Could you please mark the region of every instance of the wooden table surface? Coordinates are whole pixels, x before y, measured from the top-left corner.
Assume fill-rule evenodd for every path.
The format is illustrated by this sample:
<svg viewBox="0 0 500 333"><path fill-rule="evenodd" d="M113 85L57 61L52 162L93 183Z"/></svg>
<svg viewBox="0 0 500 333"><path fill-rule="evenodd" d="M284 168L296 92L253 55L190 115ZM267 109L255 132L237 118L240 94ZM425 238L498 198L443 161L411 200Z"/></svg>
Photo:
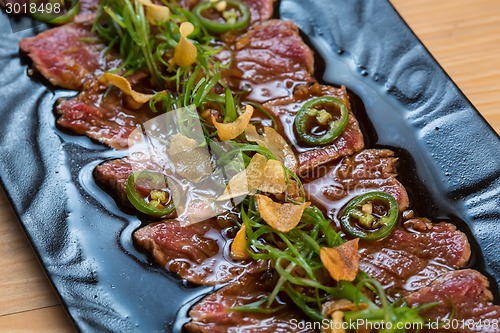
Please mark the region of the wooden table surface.
<svg viewBox="0 0 500 333"><path fill-rule="evenodd" d="M500 0L392 0L393 4L446 71L498 133L500 133ZM4 194L0 192L0 332L74 332L72 325L41 268L6 199Z"/></svg>

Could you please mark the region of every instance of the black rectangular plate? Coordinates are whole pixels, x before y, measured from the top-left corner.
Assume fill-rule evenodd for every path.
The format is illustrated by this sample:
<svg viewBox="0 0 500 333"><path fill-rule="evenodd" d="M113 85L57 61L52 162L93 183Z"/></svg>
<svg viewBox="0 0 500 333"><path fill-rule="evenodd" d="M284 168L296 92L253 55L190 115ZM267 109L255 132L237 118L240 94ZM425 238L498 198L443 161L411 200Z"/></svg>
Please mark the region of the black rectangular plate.
<svg viewBox="0 0 500 333"><path fill-rule="evenodd" d="M356 115L361 121L369 147L389 147L397 151L400 161L399 169L403 183L408 188L413 209L421 215L453 222L468 235L473 248L473 258L469 266L478 269L489 277L497 302L500 277L500 243L498 239L498 224L500 220L500 139L436 62L388 2L377 0L283 0L280 4L280 18L297 22L317 54L317 76L321 81L346 86L360 99L354 98ZM131 243L131 233L141 224L137 218L121 212L110 197L97 187L92 178L92 170L100 161L121 156L123 152L112 151L83 137L69 135L56 127L53 106L58 98L70 96L75 92L59 90L27 75L27 62L19 55L18 43L21 38L35 34L38 27L12 34L7 16L2 11L0 18L0 176L2 184L39 257L78 328L83 331L141 332L166 331L179 331L190 304L214 288L188 286L166 272L148 263L144 255L138 252Z"/></svg>

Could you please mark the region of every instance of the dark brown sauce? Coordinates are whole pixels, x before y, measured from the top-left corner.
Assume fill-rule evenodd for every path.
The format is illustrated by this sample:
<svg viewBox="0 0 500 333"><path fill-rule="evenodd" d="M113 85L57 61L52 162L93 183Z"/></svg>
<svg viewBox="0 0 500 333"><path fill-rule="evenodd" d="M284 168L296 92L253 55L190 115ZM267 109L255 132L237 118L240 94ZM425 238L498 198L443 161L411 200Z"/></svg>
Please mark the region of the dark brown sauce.
<svg viewBox="0 0 500 333"><path fill-rule="evenodd" d="M317 206L322 210L326 217L332 220L336 226L337 230L341 230L340 219L339 213L344 206L355 197L363 193L362 189L347 190L347 195L340 200L335 201L328 198L325 194L325 189L328 188L339 189L339 191L344 191L343 185L336 182L333 176L337 171L337 170L340 165L334 162L327 165L321 168L316 169L317 173L314 176L304 180L304 188L307 194L307 199Z"/></svg>
<svg viewBox="0 0 500 333"><path fill-rule="evenodd" d="M256 102L258 103L276 99L290 97L290 92L294 90L297 86L306 84L306 82L295 81L287 80L280 80L273 80L260 84L256 84L245 80L241 80L241 85L247 88L250 92L245 96L245 100Z"/></svg>

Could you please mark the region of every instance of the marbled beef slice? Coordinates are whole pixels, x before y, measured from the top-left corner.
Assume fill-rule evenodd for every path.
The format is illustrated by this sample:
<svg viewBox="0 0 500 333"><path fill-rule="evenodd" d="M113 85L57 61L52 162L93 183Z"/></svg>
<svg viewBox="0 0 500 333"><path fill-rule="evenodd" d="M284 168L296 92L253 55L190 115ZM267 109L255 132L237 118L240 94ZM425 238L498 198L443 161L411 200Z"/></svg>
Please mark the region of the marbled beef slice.
<svg viewBox="0 0 500 333"><path fill-rule="evenodd" d="M249 260L245 261L233 261L229 255L230 240L235 236L235 227L221 227L216 219L206 221L182 227L176 220L169 220L150 224L135 231L133 235L134 242L149 254L155 263L176 274L183 279L196 284L210 285L228 282L243 274L247 274L265 269L267 265L265 261L257 262Z"/></svg>
<svg viewBox="0 0 500 333"><path fill-rule="evenodd" d="M339 89L334 87L321 85L316 83L316 84L298 87L292 96L274 100L264 104L265 108L269 110L280 122L281 130L288 142L290 142L296 153L299 161L298 174L306 174L316 167L335 160L341 157L353 154L361 150L364 146L363 136L356 118L350 110L350 105L348 96L344 88ZM304 103L312 99L324 96L333 96L343 101L349 107L349 121L345 129L332 143L317 147L312 147L302 143L295 133L294 126L295 116Z"/></svg>
<svg viewBox="0 0 500 333"><path fill-rule="evenodd" d="M323 195L330 200L337 201L346 198L350 199L355 196L365 192L376 191L383 191L392 195L397 201L400 212L405 211L409 206L409 198L406 190L402 184L397 180L397 174L396 163L398 159L393 151L386 149L366 149L356 154L345 157L337 163L326 177L330 179L324 183L328 185L323 188Z"/></svg>
<svg viewBox="0 0 500 333"><path fill-rule="evenodd" d="M383 284L391 297L398 298L427 286L436 279L450 271L464 267L469 261L471 250L466 235L456 229L454 225L443 222L435 224L424 218L416 218L406 222L404 226L397 227L389 237L379 242L360 242L360 269L368 273L370 277L375 278Z"/></svg>
<svg viewBox="0 0 500 333"><path fill-rule="evenodd" d="M385 149L366 149L356 154L344 157L336 162L333 162L324 167L328 171L322 176L309 182L304 185L308 195L321 205L334 220L338 220L338 213L341 207L360 194L373 191L383 191L393 195L398 204L401 213L409 207L409 199L405 188L397 179L397 172L396 165L397 159L395 155L391 150ZM309 174L316 178L318 170L312 170Z"/></svg>
<svg viewBox="0 0 500 333"><path fill-rule="evenodd" d="M426 218L413 218L398 226L389 237L381 241L360 243L360 268L383 284L391 297L398 298L426 286L446 272L464 267L468 262L471 251L466 235L459 231L452 224L446 223L433 224ZM383 191L395 196L401 213L409 207L409 200L406 190L397 179L396 158L394 152L387 149L367 149L351 156L347 156L335 163L329 165L329 170L325 175L305 184L308 195L324 208L340 230L339 220L342 207L359 194L374 191Z"/></svg>
<svg viewBox="0 0 500 333"><path fill-rule="evenodd" d="M473 332L488 333L500 333L500 306L492 304L493 296L489 288L489 283L486 277L477 271L470 269L464 269L450 272L444 275L435 281L429 286L407 296L406 300L410 306L416 306L436 302L440 304L422 313L426 318L441 320L450 318L452 312L454 311L454 315L448 329L443 328L438 332L444 332L467 333ZM430 327L426 332L436 332L435 328Z"/></svg>
<svg viewBox="0 0 500 333"><path fill-rule="evenodd" d="M222 75L232 89L238 91L244 90L252 91L244 99L257 101L262 103L276 98L287 97L291 95L295 86L315 81L312 75L314 68L314 62L313 53L300 37L297 26L292 21L269 20L251 29L237 39L231 49L232 59L230 68L222 70Z"/></svg>
<svg viewBox="0 0 500 333"><path fill-rule="evenodd" d="M91 85L88 90L81 92L77 97L63 101L57 105L56 109L59 116L57 123L58 125L77 134L83 135L116 149L123 149L128 148L129 142L129 136L136 127L153 118L158 115L151 111L147 105L144 105L140 108L136 110L130 108L127 104L127 100L122 92L115 88L107 92L107 86L101 86L98 81L92 81Z"/></svg>
<svg viewBox="0 0 500 333"><path fill-rule="evenodd" d="M159 166L153 163L143 154L138 153L124 158L107 161L98 165L94 170L94 178L99 185L109 192L117 201L122 206L130 208L132 207L126 195L125 188L128 177L135 171L148 171L159 172L161 171Z"/></svg>
<svg viewBox="0 0 500 333"><path fill-rule="evenodd" d="M64 88L75 90L82 90L85 83L90 80L94 80L106 70L118 66L117 60L108 59L107 66L104 62L103 52L105 52L105 45L95 41L96 36L90 31L91 27L90 23L71 23L48 30L33 37L22 39L20 43L20 48L22 52L26 53L33 63L33 67L43 76L54 85Z"/></svg>
<svg viewBox="0 0 500 333"><path fill-rule="evenodd" d="M192 333L216 333L237 332L270 333L288 333L292 332L299 333L312 333L313 331L306 329L299 329L300 325L294 325L293 323L303 323L305 319L302 313L292 306L288 305L284 308L272 314L266 314L246 312L231 311L232 308L252 303L266 296L272 289L277 281L269 271L261 275L247 275L235 282L206 297L197 304L190 310L189 315L192 321L184 326L185 331Z"/></svg>

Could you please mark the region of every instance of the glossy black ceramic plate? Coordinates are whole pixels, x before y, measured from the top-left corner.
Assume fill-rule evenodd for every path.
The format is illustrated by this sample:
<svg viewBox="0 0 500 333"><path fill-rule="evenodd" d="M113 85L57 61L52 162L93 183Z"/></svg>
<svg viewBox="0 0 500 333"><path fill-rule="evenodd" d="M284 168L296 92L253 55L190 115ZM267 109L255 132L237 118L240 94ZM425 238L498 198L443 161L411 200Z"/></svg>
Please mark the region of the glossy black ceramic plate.
<svg viewBox="0 0 500 333"><path fill-rule="evenodd" d="M498 239L498 226L500 222L500 139L430 55L388 2L377 0L281 0L278 13L282 19L295 21L317 54L317 79L336 85L346 85L353 93L355 113L360 121L369 147L392 147L400 157L399 169L402 181L409 191L412 208L420 215L451 221L468 234L473 248L473 258L470 265L488 276L498 301L498 284L500 280L500 243ZM28 77L26 60L19 56L18 43L21 38L35 34L38 28L12 33L7 17L3 12L0 18L0 175L5 190L41 260L77 327L83 331L143 332L162 331L180 331L189 305L213 288L188 286L163 270L149 264L145 256L136 250L131 243L131 232L141 224L135 217L121 212L110 197L94 184L92 169L100 162L123 154L92 142L84 137L72 136L56 128L53 106L57 99L76 93L56 89L37 79Z"/></svg>

